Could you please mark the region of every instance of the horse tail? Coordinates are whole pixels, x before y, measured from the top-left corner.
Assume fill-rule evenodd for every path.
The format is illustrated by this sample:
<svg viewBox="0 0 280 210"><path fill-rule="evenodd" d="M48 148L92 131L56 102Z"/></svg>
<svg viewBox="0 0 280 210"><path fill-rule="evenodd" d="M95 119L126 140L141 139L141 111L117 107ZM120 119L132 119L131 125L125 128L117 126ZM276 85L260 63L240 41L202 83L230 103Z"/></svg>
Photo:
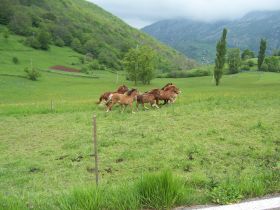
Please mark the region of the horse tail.
<svg viewBox="0 0 280 210"><path fill-rule="evenodd" d="M102 96L98 99L100 100L96 102L96 104L100 104L103 98L103 96Z"/></svg>
<svg viewBox="0 0 280 210"><path fill-rule="evenodd" d="M106 105L108 105L112 102L112 98L113 94L110 94L108 97L108 99L106 103Z"/></svg>

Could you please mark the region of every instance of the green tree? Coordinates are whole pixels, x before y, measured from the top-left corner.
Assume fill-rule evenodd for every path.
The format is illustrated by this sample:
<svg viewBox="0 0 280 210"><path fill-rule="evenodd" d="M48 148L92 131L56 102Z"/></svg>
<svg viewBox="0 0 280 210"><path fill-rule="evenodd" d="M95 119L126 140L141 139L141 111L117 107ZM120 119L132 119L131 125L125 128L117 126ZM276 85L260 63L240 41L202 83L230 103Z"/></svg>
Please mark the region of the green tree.
<svg viewBox="0 0 280 210"><path fill-rule="evenodd" d="M154 77L155 76L156 58L154 50L149 47L145 46L141 46L134 49L130 49L126 55L124 57L123 61L124 69L126 70L128 79L133 80L136 86L139 80L140 81L144 84L149 84L150 82Z"/></svg>
<svg viewBox="0 0 280 210"><path fill-rule="evenodd" d="M0 3L1 4L0 9L0 24L7 25L9 22L11 16L13 12L13 7L14 3L10 0L1 0Z"/></svg>
<svg viewBox="0 0 280 210"><path fill-rule="evenodd" d="M48 50L49 49L49 45L51 41L51 37L49 33L44 30L41 30L37 38L37 39L40 44L40 48L44 50Z"/></svg>
<svg viewBox="0 0 280 210"><path fill-rule="evenodd" d="M127 73L127 76L129 80L134 81L134 83L136 86L139 79L139 59L140 51L138 47L134 49L130 49L125 55L123 61L124 68Z"/></svg>
<svg viewBox="0 0 280 210"><path fill-rule="evenodd" d="M240 68L241 64L240 49L238 48L231 48L233 49L229 49L228 52L227 56L228 56L229 72L231 74L233 74L238 73Z"/></svg>
<svg viewBox="0 0 280 210"><path fill-rule="evenodd" d="M74 38L71 43L71 47L76 51L82 53L82 46L80 40L78 38Z"/></svg>
<svg viewBox="0 0 280 210"><path fill-rule="evenodd" d="M242 60L246 60L252 58L256 57L255 56L254 52L249 49L245 49L242 53L241 56Z"/></svg>
<svg viewBox="0 0 280 210"><path fill-rule="evenodd" d="M267 43L265 39L261 39L260 43L260 47L258 55L258 69L260 72L261 68L261 67L263 63L264 62L266 49Z"/></svg>
<svg viewBox="0 0 280 210"><path fill-rule="evenodd" d="M139 70L140 70L139 74L139 78L142 82L144 84L150 84L150 82L155 76L156 58L156 56L154 50L151 48L146 46L142 46L141 48L140 46L140 53L138 61L139 61Z"/></svg>
<svg viewBox="0 0 280 210"><path fill-rule="evenodd" d="M31 33L32 22L31 18L26 11L16 11L11 17L9 24L9 26L10 30L17 34L22 35L30 35Z"/></svg>
<svg viewBox="0 0 280 210"><path fill-rule="evenodd" d="M223 32L221 38L218 42L216 46L216 57L215 61L214 76L216 85L217 87L220 83L220 80L222 76L223 72L223 70L226 59L227 44L226 41L227 33L227 29L223 29Z"/></svg>

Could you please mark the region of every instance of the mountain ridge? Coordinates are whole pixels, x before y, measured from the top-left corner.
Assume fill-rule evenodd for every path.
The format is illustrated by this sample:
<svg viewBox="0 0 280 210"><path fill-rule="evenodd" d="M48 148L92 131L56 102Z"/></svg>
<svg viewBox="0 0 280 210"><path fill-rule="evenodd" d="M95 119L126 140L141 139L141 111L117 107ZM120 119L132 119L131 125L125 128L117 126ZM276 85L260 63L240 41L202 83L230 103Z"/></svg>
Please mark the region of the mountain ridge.
<svg viewBox="0 0 280 210"><path fill-rule="evenodd" d="M202 63L211 63L214 61L215 53L215 46L223 28L227 28L229 32L228 35L228 46L232 48L237 47L243 49L249 48L257 53L258 50L260 38L266 38L269 44L268 53L272 53L272 50L280 47L280 41L278 38L280 35L280 10L276 10L274 11L257 11L251 12L238 19L231 21L226 21L206 22L187 19L173 19L160 21L145 27L141 30L143 31L183 53L189 57L197 60Z"/></svg>

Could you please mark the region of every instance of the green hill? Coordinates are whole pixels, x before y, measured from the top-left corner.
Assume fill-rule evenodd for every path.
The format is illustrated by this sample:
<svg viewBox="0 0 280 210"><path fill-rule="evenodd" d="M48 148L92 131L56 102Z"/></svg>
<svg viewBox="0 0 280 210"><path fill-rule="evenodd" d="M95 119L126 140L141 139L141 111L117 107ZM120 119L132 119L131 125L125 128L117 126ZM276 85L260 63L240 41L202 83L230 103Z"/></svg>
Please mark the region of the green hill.
<svg viewBox="0 0 280 210"><path fill-rule="evenodd" d="M119 19L101 8L93 4L83 0L63 0L59 1L51 0L1 0L0 17L0 25L6 25L13 33L27 37L25 43L36 48L40 48L38 44L37 40L42 34L50 40L51 44L61 47L68 46L80 53L85 54L89 54L102 65L112 69L121 69L121 60L128 49L141 45L149 45L158 51L160 59L160 63L159 68L163 71L175 69L187 69L193 67L194 62L175 50L164 45L147 35L129 26Z"/></svg>
<svg viewBox="0 0 280 210"><path fill-rule="evenodd" d="M187 19L166 20L158 22L144 28L142 30L153 36L159 40L182 52L189 57L197 60L202 63L212 63L214 60L216 43L220 36L223 28L227 28L229 30L228 37L228 47L237 47L243 49L248 48L257 52L259 48L259 43L261 38L266 38L268 41L268 53L271 53L275 49L280 48L279 34L280 36L280 11L259 11L257 12L252 12L239 19L232 21L204 22Z"/></svg>

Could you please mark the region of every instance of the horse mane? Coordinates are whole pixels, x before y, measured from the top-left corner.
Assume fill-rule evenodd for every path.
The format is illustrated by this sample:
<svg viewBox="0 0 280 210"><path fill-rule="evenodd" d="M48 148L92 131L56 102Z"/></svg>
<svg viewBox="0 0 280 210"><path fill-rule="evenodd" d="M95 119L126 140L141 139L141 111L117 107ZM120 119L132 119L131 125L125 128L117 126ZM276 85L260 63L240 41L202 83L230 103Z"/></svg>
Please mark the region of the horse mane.
<svg viewBox="0 0 280 210"><path fill-rule="evenodd" d="M165 91L177 89L175 85L169 85L169 86L165 88Z"/></svg>
<svg viewBox="0 0 280 210"><path fill-rule="evenodd" d="M173 83L168 83L160 90L164 90L167 86L173 85Z"/></svg>
<svg viewBox="0 0 280 210"><path fill-rule="evenodd" d="M118 91L122 89L127 89L129 88L125 85L121 85L123 86L119 86L117 90Z"/></svg>
<svg viewBox="0 0 280 210"><path fill-rule="evenodd" d="M160 91L160 89L154 89L148 92L146 93L154 94L158 94Z"/></svg>
<svg viewBox="0 0 280 210"><path fill-rule="evenodd" d="M132 89L128 91L127 92L127 96L129 96L135 91L137 90L133 88L134 89Z"/></svg>

